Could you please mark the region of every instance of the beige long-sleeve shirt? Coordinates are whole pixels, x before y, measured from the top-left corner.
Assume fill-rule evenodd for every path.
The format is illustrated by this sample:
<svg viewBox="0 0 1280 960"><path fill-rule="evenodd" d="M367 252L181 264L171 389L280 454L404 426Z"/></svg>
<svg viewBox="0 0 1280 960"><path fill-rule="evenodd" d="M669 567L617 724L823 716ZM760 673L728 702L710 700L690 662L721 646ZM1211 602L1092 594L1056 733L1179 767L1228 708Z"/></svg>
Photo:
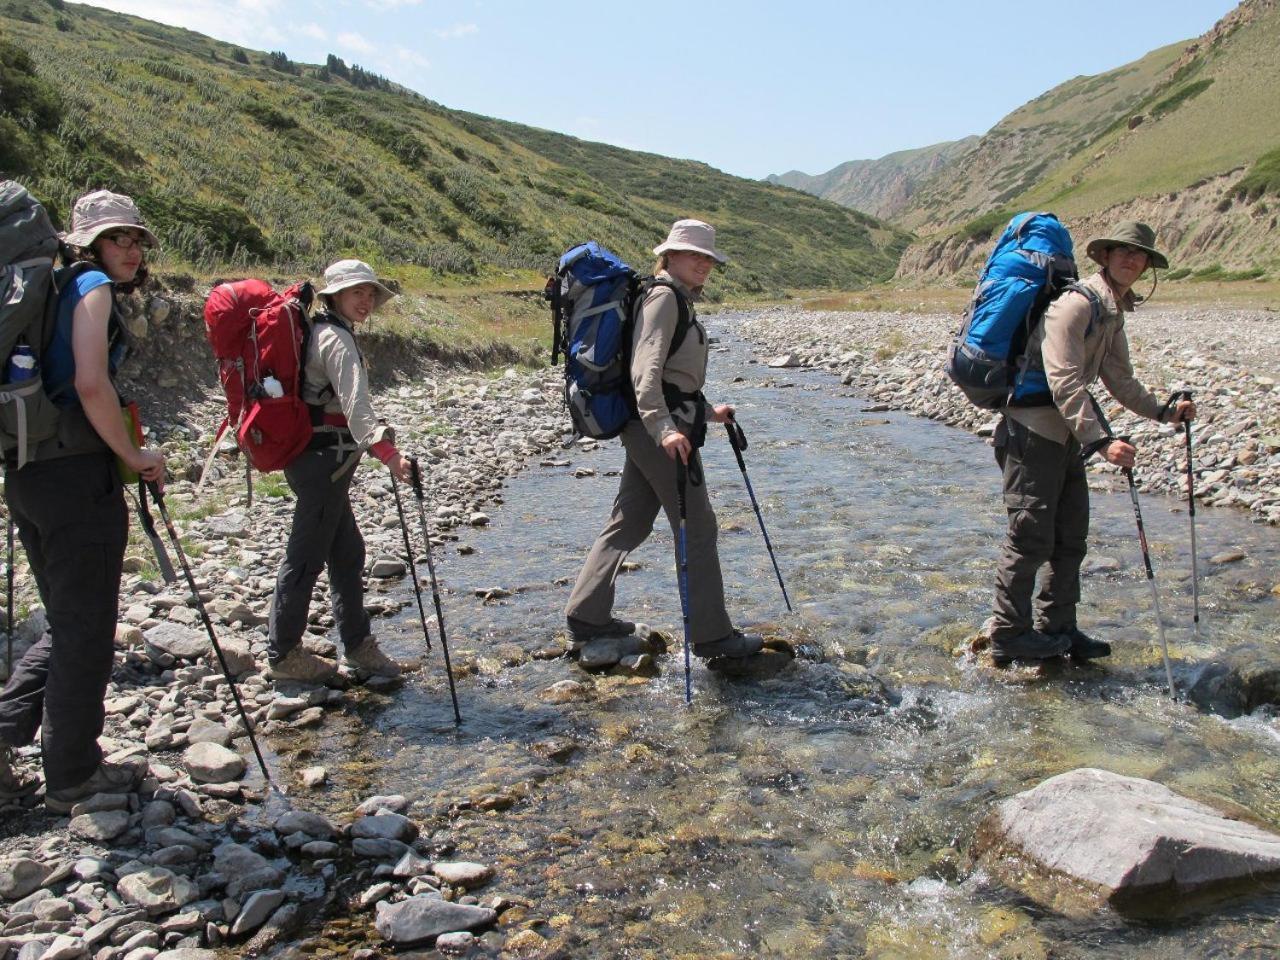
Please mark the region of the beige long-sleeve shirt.
<svg viewBox="0 0 1280 960"><path fill-rule="evenodd" d="M322 405L327 419L335 415L343 416L356 444L366 448L392 437L389 427L379 423L371 401L366 364L355 343L354 335L346 324L331 314L322 321L314 323L307 353L302 399L310 405Z"/></svg>
<svg viewBox="0 0 1280 960"><path fill-rule="evenodd" d="M706 330L697 319L694 303L696 295L663 270L655 275L677 285L686 298L691 325L683 341L673 353L670 348L680 312L676 295L668 286L654 286L640 304L633 331L631 373L639 417L651 437L660 444L667 435L678 430L676 421L688 425L694 422L697 412L692 401L685 401L674 410L669 409L663 393L664 380L682 392L693 393L705 386L709 348Z"/></svg>
<svg viewBox="0 0 1280 960"><path fill-rule="evenodd" d="M1032 365L1043 363L1053 400L1053 406L1031 407L1006 407L1003 413L1048 439L1065 444L1072 434L1086 448L1107 436L1107 431L1096 414L1087 388L1100 378L1107 389L1123 406L1148 419L1160 419L1162 402L1134 377L1124 325L1124 314L1135 306L1130 296L1119 302L1101 271L1081 282L1098 296L1101 306L1096 322L1087 296L1074 291L1063 294L1047 308L1043 321L1032 335L1028 350Z"/></svg>

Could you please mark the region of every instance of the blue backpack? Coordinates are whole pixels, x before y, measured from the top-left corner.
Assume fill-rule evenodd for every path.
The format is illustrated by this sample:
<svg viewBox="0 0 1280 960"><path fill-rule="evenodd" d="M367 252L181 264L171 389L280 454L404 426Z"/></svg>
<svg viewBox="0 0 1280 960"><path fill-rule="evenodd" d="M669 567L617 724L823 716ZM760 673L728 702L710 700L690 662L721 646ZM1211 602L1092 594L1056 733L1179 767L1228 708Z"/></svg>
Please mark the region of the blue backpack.
<svg viewBox="0 0 1280 960"><path fill-rule="evenodd" d="M1070 234L1052 213L1027 212L1015 215L1001 235L980 276L957 339L950 347L944 370L972 403L984 409L997 410L1007 406L1041 406L1053 403L1048 383L1040 358L1027 355L1027 345L1050 303L1069 288L1088 297L1096 319L1100 304L1093 292L1077 284L1078 276Z"/></svg>
<svg viewBox="0 0 1280 960"><path fill-rule="evenodd" d="M631 343L635 309L654 286L668 286L677 296L679 315L669 352L677 351L692 324L687 304L681 292L667 280L641 276L616 255L593 240L573 247L560 258L555 275L548 279L544 295L551 304L553 323L552 365L562 352L565 359L565 400L577 435L598 439L615 438L636 414L630 371Z"/></svg>

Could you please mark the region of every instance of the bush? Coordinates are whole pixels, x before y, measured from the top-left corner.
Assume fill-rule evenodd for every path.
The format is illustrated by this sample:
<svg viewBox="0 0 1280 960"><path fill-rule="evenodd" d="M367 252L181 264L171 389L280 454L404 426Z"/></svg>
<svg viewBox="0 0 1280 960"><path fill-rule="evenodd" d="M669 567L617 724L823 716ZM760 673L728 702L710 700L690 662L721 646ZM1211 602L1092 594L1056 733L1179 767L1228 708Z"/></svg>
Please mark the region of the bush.
<svg viewBox="0 0 1280 960"><path fill-rule="evenodd" d="M270 259L271 250L261 231L242 209L224 203L206 202L190 197L167 196L144 193L136 198L143 213L176 252L194 261L208 260L211 255L231 259L238 255L261 260Z"/></svg>
<svg viewBox="0 0 1280 960"><path fill-rule="evenodd" d="M279 132L295 129L298 125L296 121L267 104L256 100L250 100L241 104L240 109L266 129Z"/></svg>
<svg viewBox="0 0 1280 960"><path fill-rule="evenodd" d="M1150 110L1152 116L1157 117L1170 113L1186 102L1202 93L1213 84L1213 78L1206 78L1189 84L1179 90L1175 93L1153 105Z"/></svg>
<svg viewBox="0 0 1280 960"><path fill-rule="evenodd" d="M1256 160L1245 175L1235 186L1235 194L1244 200L1253 201L1267 194L1280 195L1280 147L1262 155Z"/></svg>
<svg viewBox="0 0 1280 960"><path fill-rule="evenodd" d="M1005 227L1014 214L1006 210L1001 209L992 211L973 220L961 227L960 234L967 239L974 241L983 241L991 239L994 234Z"/></svg>

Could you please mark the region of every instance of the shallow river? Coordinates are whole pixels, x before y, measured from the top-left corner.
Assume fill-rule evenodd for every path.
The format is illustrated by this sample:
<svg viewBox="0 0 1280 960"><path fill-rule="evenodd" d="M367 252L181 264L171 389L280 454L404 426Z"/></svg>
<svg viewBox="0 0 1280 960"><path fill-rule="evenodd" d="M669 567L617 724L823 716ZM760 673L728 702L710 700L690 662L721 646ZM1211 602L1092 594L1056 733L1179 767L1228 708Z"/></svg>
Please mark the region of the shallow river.
<svg viewBox="0 0 1280 960"><path fill-rule="evenodd" d="M969 863L965 851L991 803L1063 771L1086 765L1154 779L1201 800L1235 805L1280 828L1280 723L1264 715L1226 721L1165 697L1153 617L1127 493L1094 491L1091 560L1111 558L1085 578L1081 626L1112 641L1117 655L1097 667L997 672L961 650L988 612L992 566L1003 528L996 467L984 440L897 413L874 413L823 371L774 371L752 362L729 317L716 318L711 396L736 403L751 442L747 461L797 612L787 615L726 437L714 426L703 456L721 527L721 555L734 619L800 642L808 655L768 681L726 680L695 663L693 709L685 709L671 535L662 523L619 583L619 613L672 632L678 642L657 680L590 679L571 662L529 656L555 643L569 583L609 510L623 458L618 444L556 456L512 480L490 526L463 534L474 555L438 550L452 650L480 669L458 683L464 726L454 732L438 650L403 691L365 699L357 716L333 717L316 740L277 745L283 763L325 762L336 787L302 803L336 814L366 794L402 792L418 800L417 815L448 817L456 856L497 864L496 890L529 898L533 906L506 918L533 921L564 957L1036 957L1079 958L1271 957L1280 953L1280 893L1256 895L1191 919L1161 924L1131 922L1111 914L1073 919L1038 907ZM1143 500L1176 668L1184 682L1199 662L1246 639L1276 648L1280 601L1274 594L1280 534L1233 512L1199 511L1201 557L1239 546L1246 559L1202 570L1203 642L1192 640L1187 514L1174 500ZM400 656L420 652L413 607L380 631ZM567 677L595 685L586 703L548 705L537 694ZM362 939L360 928L330 930L312 950L340 953ZM473 591L493 586L513 591L509 598L483 603ZM882 697L867 670L889 688Z"/></svg>

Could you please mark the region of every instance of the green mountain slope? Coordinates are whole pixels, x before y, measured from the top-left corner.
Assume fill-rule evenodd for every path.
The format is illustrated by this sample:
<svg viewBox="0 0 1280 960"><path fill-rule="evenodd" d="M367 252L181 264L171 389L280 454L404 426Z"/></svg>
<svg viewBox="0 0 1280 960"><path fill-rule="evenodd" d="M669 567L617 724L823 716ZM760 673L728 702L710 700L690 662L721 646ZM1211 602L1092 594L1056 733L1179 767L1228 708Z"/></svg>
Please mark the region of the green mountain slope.
<svg viewBox="0 0 1280 960"><path fill-rule="evenodd" d="M313 271L339 255L357 255L407 276L474 276L497 271L544 271L569 244L588 237L603 240L638 266L648 266L649 250L677 216L700 216L714 223L732 260L717 288L727 292L770 292L799 287L851 287L890 276L908 237L863 214L782 188L726 175L703 164L635 153L448 109L331 56L327 66L303 65L148 21L57 0L7 0L0 13L0 170L18 176L63 217L77 194L104 185L133 194L164 240L167 258L212 271L269 264L281 271Z"/></svg>
<svg viewBox="0 0 1280 960"><path fill-rule="evenodd" d="M917 149L899 151L876 159L847 161L822 174L812 175L797 171L766 177L768 182L790 187L861 211L886 220L894 220L908 208L919 186L973 148L980 140L976 136L957 141L949 141Z"/></svg>
<svg viewBox="0 0 1280 960"><path fill-rule="evenodd" d="M1156 50L1140 60L1105 74L1071 80L1010 114L982 138L978 146L919 190L897 222L923 237L905 253L898 276L940 278L971 269L984 256L989 238L1016 210L1048 209L1058 213L1077 235L1094 232L1117 220L1138 216L1155 226L1180 267L1205 271L1275 269L1280 263L1275 237L1277 222L1272 195L1280 194L1280 108L1280 0L1246 0L1198 40Z"/></svg>

